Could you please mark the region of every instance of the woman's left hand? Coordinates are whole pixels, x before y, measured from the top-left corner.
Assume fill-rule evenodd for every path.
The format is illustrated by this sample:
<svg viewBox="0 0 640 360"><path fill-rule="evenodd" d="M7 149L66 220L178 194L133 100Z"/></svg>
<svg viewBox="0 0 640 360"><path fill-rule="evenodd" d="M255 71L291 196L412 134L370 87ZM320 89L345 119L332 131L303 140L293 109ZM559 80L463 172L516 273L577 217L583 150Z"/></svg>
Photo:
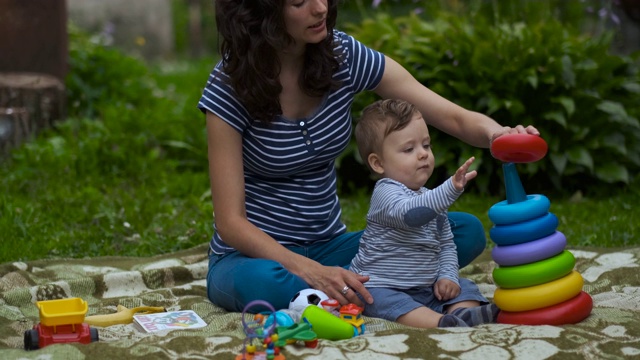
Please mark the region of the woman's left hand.
<svg viewBox="0 0 640 360"><path fill-rule="evenodd" d="M497 138L503 135L508 134L529 134L539 136L540 134L538 130L534 126L530 125L526 127L522 125L518 125L513 128L508 126L502 127L501 131L494 132L491 138L491 143Z"/></svg>

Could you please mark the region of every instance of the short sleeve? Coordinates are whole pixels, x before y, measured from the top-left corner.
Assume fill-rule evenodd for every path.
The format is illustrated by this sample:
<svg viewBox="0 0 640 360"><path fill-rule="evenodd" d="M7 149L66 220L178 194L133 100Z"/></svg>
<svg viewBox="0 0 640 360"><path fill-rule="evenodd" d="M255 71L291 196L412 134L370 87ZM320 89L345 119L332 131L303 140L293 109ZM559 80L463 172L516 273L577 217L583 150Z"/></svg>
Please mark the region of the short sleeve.
<svg viewBox="0 0 640 360"><path fill-rule="evenodd" d="M247 110L238 100L235 92L228 82L228 77L222 70L222 64L220 61L215 67L209 76L208 80L198 103L198 107L204 114L208 110L219 117L238 131L242 133L251 124L251 118Z"/></svg>
<svg viewBox="0 0 640 360"><path fill-rule="evenodd" d="M384 54L381 53L366 46L351 36L343 32L336 31L336 37L343 48L345 53L345 61L347 62L353 89L355 93L365 90L371 90L375 89L381 80L384 72L385 62Z"/></svg>

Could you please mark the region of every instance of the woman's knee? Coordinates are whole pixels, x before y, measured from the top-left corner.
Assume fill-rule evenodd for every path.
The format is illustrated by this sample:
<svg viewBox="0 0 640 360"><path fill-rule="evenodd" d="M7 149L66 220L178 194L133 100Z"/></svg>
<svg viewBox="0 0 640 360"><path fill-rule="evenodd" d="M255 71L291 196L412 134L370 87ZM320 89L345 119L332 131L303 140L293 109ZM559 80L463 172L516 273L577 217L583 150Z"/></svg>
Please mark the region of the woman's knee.
<svg viewBox="0 0 640 360"><path fill-rule="evenodd" d="M278 263L270 260L243 257L238 259L223 259L210 269L207 281L207 286L209 299L215 304L231 311L241 311L250 302L256 300L267 301L277 309L287 308L291 297L298 291L309 286L303 280L292 274Z"/></svg>
<svg viewBox="0 0 640 360"><path fill-rule="evenodd" d="M482 222L475 216L467 213L459 212L450 212L449 219L457 248L459 264L461 268L467 265L483 252L486 247L487 242L484 228Z"/></svg>

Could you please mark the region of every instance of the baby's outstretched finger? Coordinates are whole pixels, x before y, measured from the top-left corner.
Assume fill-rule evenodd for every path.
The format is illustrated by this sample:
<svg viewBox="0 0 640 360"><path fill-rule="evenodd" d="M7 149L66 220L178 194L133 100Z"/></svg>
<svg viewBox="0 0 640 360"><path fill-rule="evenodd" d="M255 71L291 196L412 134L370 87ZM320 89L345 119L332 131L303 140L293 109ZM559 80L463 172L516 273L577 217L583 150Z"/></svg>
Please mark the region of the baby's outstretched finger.
<svg viewBox="0 0 640 360"><path fill-rule="evenodd" d="M465 163L458 169L457 173L465 174L468 170L475 160L475 157L472 157L465 161Z"/></svg>
<svg viewBox="0 0 640 360"><path fill-rule="evenodd" d="M477 172L476 169L465 174L465 178L467 182L473 179L477 176Z"/></svg>

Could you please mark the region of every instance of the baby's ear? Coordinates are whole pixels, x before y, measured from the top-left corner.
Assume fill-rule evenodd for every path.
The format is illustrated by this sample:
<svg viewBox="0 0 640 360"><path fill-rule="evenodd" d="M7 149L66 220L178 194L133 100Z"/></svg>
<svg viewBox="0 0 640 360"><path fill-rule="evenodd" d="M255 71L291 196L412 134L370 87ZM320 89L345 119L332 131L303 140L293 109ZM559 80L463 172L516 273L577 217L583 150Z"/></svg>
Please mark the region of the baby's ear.
<svg viewBox="0 0 640 360"><path fill-rule="evenodd" d="M371 153L367 158L368 163L371 168L376 174L381 175L384 173L384 170L382 162L380 158L377 154L373 153Z"/></svg>

